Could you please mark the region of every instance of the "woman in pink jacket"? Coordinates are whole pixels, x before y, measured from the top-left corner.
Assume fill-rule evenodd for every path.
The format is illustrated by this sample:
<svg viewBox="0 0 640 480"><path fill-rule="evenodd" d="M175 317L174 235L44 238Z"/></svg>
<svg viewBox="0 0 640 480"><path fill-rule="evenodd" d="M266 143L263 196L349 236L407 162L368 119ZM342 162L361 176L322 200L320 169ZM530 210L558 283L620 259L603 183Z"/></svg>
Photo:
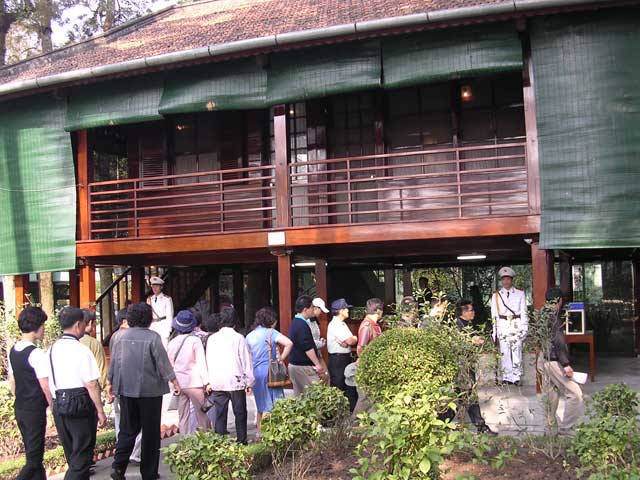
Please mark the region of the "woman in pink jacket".
<svg viewBox="0 0 640 480"><path fill-rule="evenodd" d="M204 348L200 337L192 333L197 323L195 316L187 310L182 310L174 317L172 324L174 331L168 345L168 355L182 389L178 402L179 424L180 432L187 433L191 424L190 411L190 402L194 407L192 414L195 415L194 422L198 429L205 430L210 429L210 422L205 412L201 408L210 389Z"/></svg>

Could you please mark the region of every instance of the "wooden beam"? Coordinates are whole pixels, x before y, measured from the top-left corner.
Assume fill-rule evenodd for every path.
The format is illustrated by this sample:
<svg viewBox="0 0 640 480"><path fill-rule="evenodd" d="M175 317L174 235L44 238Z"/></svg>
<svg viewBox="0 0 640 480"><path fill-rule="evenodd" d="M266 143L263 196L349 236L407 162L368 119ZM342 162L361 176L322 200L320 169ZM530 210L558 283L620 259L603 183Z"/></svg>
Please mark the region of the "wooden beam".
<svg viewBox="0 0 640 480"><path fill-rule="evenodd" d="M89 190L88 186L92 178L92 174L91 170L92 164L89 151L87 130L81 130L77 132L77 167L78 189L78 235L80 240L90 240L90 215Z"/></svg>
<svg viewBox="0 0 640 480"><path fill-rule="evenodd" d="M341 245L355 243L374 243L436 239L473 238L488 236L531 235L538 234L540 230L540 217L536 215L491 218L459 219L428 222L412 222L334 226L333 225L293 228L286 229L286 246ZM230 233L206 235L193 235L177 237L127 240L97 240L77 242L77 257L116 257L126 255L145 255L178 253L222 251L245 249L268 249L267 232L251 232L247 233Z"/></svg>
<svg viewBox="0 0 640 480"><path fill-rule="evenodd" d="M547 250L540 249L538 241L531 243L532 265L533 306L537 309L545 305L545 296L547 289L555 285L554 273L553 256L551 252Z"/></svg>
<svg viewBox="0 0 640 480"><path fill-rule="evenodd" d="M29 274L23 275L14 275L15 301L15 313L17 318L23 307L25 303L29 303L28 296L30 292L29 283Z"/></svg>
<svg viewBox="0 0 640 480"><path fill-rule="evenodd" d="M79 272L77 269L69 270L69 306L75 306L79 305L80 301L79 290Z"/></svg>
<svg viewBox="0 0 640 480"><path fill-rule="evenodd" d="M282 252L278 254L278 286L279 308L280 332L287 336L293 315L293 298L291 257L287 252Z"/></svg>
<svg viewBox="0 0 640 480"><path fill-rule="evenodd" d="M328 291L327 268L325 259L315 259L316 296L322 298L329 307L330 301L328 298ZM321 313L320 318L318 318L319 325L320 327L321 337L326 339L329 320L329 314ZM328 352L325 347L321 352L326 362L328 362Z"/></svg>
<svg viewBox="0 0 640 480"><path fill-rule="evenodd" d="M291 226L290 191L288 157L288 140L286 105L279 105L274 108L274 133L275 153L276 213L276 222L278 228L285 228Z"/></svg>
<svg viewBox="0 0 640 480"><path fill-rule="evenodd" d="M96 294L95 271L95 266L87 264L80 267L79 290L79 308L88 308L95 309Z"/></svg>
<svg viewBox="0 0 640 480"><path fill-rule="evenodd" d="M131 272L131 302L137 303L145 301L146 286L145 277L145 270L143 266L133 266Z"/></svg>

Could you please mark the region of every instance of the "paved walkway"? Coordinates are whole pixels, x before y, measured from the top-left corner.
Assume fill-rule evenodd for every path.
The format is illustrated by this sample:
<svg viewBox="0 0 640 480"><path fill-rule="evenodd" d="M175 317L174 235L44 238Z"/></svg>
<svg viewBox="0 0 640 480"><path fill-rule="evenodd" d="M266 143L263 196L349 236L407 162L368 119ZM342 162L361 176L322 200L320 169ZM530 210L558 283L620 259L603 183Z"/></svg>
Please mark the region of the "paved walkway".
<svg viewBox="0 0 640 480"><path fill-rule="evenodd" d="M534 386L516 387L498 387L484 386L479 391L482 411L487 423L504 435L539 434L544 432L544 410L541 401L542 397L536 394ZM596 382L589 382L582 387L587 397L609 384L623 382L640 392L640 359L633 357L629 358L599 358L597 362ZM107 459L99 462L92 480L108 480L112 459ZM248 397L248 407L249 439L255 438L255 403L252 397ZM576 359L574 368L578 371L588 371L588 363L586 357ZM128 480L141 479L137 466L131 465L126 476ZM177 423L177 412L168 412L162 422L169 425ZM173 479L166 466L161 463L160 474L162 479ZM230 408L229 415L229 432L235 432L233 415ZM178 435L162 442L163 447L178 440ZM64 474L50 477L55 480L63 480Z"/></svg>

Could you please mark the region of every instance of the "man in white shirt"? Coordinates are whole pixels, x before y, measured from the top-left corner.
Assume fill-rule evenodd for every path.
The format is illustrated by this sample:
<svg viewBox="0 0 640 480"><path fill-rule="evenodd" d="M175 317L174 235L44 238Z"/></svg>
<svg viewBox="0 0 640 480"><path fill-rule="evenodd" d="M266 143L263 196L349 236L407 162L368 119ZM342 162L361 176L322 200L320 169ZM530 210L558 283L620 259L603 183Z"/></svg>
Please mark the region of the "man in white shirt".
<svg viewBox="0 0 640 480"><path fill-rule="evenodd" d="M346 385L344 373L346 366L353 362L352 351L352 347L357 344L357 336L353 335L349 328L345 322L349 317L349 308L354 307L348 304L344 298L332 301L331 306L333 317L328 326L327 337L327 347L329 354L329 359L328 368L330 376L330 385L336 387L344 392L348 399L350 404L351 412L354 409L357 401L357 393L355 388Z"/></svg>
<svg viewBox="0 0 640 480"><path fill-rule="evenodd" d="M525 293L513 286L513 279L516 275L514 270L509 267L502 267L498 273L503 287L492 294L491 308L493 324L493 341L498 341L501 355L501 374L503 383L519 386L522 373L522 345L528 331L528 320Z"/></svg>
<svg viewBox="0 0 640 480"><path fill-rule="evenodd" d="M207 342L206 355L208 374L215 406L215 432L222 435L228 434L227 427L228 405L231 400L235 421L237 439L239 443L247 444L247 416L246 395L251 393L255 381L251 354L245 338L233 329L237 324L237 313L233 307L224 307L220 313L221 327L219 331L211 335Z"/></svg>
<svg viewBox="0 0 640 480"><path fill-rule="evenodd" d="M59 322L64 335L49 348L49 358L51 369L51 392L55 398L53 412L59 439L62 445L69 468L65 476L66 480L85 480L89 478L96 438L97 425L102 426L106 420L102 404L99 383L100 373L95 358L89 349L78 341L85 333L86 323L82 310L74 307L67 307L59 313ZM66 401L77 406L73 415L67 414L61 407Z"/></svg>
<svg viewBox="0 0 640 480"><path fill-rule="evenodd" d="M163 293L164 280L158 277L154 276L149 280L153 293L147 299L147 303L152 307L153 315L153 321L149 329L159 334L166 349L168 344L169 337L171 333L172 326L172 322L174 315L174 307L171 297Z"/></svg>
<svg viewBox="0 0 640 480"><path fill-rule="evenodd" d="M320 325L319 324L319 319L322 314L327 314L331 312L327 309L325 301L321 297L317 297L312 300L313 311L313 315L310 319L309 326L311 330L317 350L320 352L326 345L326 340L321 337Z"/></svg>
<svg viewBox="0 0 640 480"><path fill-rule="evenodd" d="M46 353L35 345L34 341L41 340L44 336L44 325L48 315L40 308L29 306L21 311L18 320L18 325L22 334L21 339L14 345L9 354L8 370L10 387L15 399L14 407L16 421L22 437L25 451L26 461L25 465L17 476L17 480L46 480L46 474L43 463L46 427L46 409L52 402L48 379L50 375L49 363Z"/></svg>

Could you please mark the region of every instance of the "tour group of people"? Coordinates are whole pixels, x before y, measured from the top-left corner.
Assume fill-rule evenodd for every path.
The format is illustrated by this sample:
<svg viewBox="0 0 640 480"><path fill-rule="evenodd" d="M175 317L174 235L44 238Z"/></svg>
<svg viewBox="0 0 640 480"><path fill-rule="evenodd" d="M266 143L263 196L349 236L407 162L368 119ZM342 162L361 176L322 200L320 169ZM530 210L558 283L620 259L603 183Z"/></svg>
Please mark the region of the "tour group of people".
<svg viewBox="0 0 640 480"><path fill-rule="evenodd" d="M46 352L35 345L43 338L46 315L40 308L31 306L21 310L18 321L22 336L9 353L10 383L15 396L15 415L24 442L27 461L18 479L46 479L43 462L47 407L52 407L56 426L69 468L65 478L87 480L94 470L92 460L97 428L106 422L102 392L107 403L113 403L117 443L111 474L112 480L123 480L129 463L139 463L143 480L158 478L162 413L174 402L178 412L180 433L211 429L226 435L229 403L234 414L237 440L245 445L248 441L247 395L253 395L257 409L256 428L259 437L262 418L284 394L283 386L269 387L270 363L286 364L294 395L299 395L313 382L324 382L343 391L353 412L358 410L366 399L358 390L354 379L357 360L364 349L382 333L383 301L373 297L366 302L364 317L355 335L347 324L352 306L343 297L331 302L328 309L324 299L303 295L295 301L295 313L286 335L278 331L278 315L272 307L265 307L257 311L252 328L246 336L240 333L237 311L228 303L218 312L203 318L199 309L181 310L174 316L172 299L162 292L164 280L154 276L150 280L153 292L145 303L131 304L117 314L118 329L108 338L110 359L107 364L102 344L90 335L95 326L95 315L92 311L66 306L58 315L63 334ZM526 305L523 292L513 288L514 271L507 266L499 271L503 287L492 296L493 338L501 345L503 381L518 385L521 373L521 343L527 328ZM561 305L561 292L551 289L547 296L554 306L552 346L539 367L549 374L555 389L554 403L562 395L567 401L564 418L559 423L561 431L568 431L577 420L582 400L580 387L569 381L572 373L557 311ZM456 317L459 328L467 328L473 324L475 314L472 301L462 300L456 304ZM469 406L468 413L479 432L496 434L485 424L478 403ZM321 337L318 317L331 313L325 339ZM406 312L413 311L417 301L412 297L405 297L399 307ZM473 342L484 341L479 334ZM328 363L323 358L326 347Z"/></svg>

